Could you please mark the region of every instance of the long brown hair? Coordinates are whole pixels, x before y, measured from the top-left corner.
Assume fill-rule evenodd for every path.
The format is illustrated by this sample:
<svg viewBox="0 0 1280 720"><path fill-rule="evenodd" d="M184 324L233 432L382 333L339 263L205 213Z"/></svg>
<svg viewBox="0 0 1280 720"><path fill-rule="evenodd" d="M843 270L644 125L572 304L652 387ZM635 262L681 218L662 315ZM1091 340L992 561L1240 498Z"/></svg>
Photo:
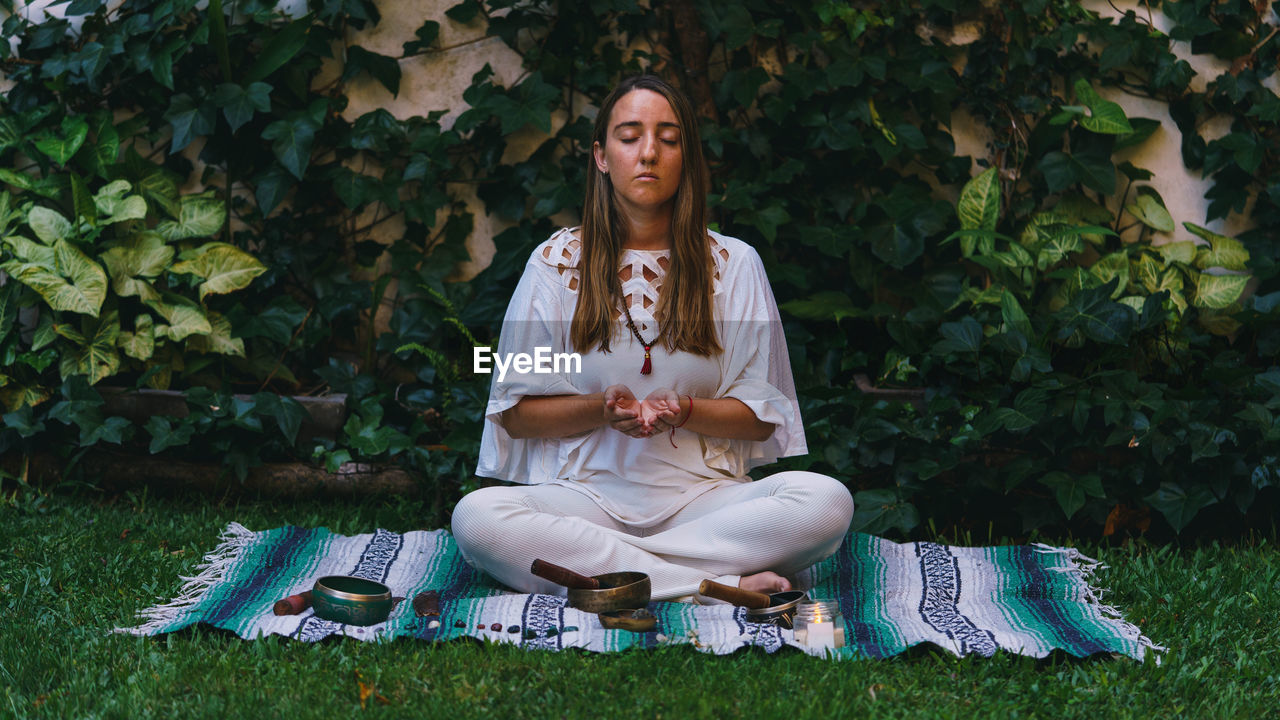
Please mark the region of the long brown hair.
<svg viewBox="0 0 1280 720"><path fill-rule="evenodd" d="M696 116L686 96L657 76L642 75L624 79L604 101L596 118L591 139L605 147L613 107L627 93L640 89L656 92L668 101L680 127L682 169L672 214L672 250L669 267L654 314L662 343L668 351L679 350L705 356L722 352L715 330L713 307L713 262L706 226L706 196L708 181ZM608 352L613 333L617 328L615 298L625 302L618 276L619 258L627 230L616 204L610 179L589 159L583 218L580 231L579 292L570 335L575 351L587 352L596 347Z"/></svg>

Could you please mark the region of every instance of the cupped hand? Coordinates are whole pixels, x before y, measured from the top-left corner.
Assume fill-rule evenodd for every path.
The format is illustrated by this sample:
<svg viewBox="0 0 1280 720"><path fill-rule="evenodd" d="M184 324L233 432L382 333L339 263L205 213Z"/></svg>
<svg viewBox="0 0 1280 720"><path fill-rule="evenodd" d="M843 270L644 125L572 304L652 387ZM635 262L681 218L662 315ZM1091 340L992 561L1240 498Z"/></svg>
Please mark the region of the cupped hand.
<svg viewBox="0 0 1280 720"><path fill-rule="evenodd" d="M681 403L681 396L670 389L661 389L650 393L640 404L639 417L642 423L656 432L664 431L673 427L678 424L677 419L682 410Z"/></svg>
<svg viewBox="0 0 1280 720"><path fill-rule="evenodd" d="M609 425L620 432L634 438L642 438L649 437L655 432L652 427L641 419L641 404L635 397L631 390L626 385L613 385L604 390L604 416Z"/></svg>

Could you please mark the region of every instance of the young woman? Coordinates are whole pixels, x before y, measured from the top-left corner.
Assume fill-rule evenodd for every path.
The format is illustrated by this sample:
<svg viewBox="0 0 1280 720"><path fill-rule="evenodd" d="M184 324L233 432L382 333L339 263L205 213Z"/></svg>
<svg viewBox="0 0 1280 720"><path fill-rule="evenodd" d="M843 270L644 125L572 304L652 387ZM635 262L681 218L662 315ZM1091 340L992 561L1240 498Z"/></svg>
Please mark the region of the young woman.
<svg viewBox="0 0 1280 720"><path fill-rule="evenodd" d="M749 245L705 228L707 182L696 118L684 95L654 76L640 76L623 81L604 102L597 117L581 228L561 230L532 253L507 311L494 360L508 362L506 375L494 374L477 474L523 484L482 489L463 497L452 517L452 529L464 558L474 567L523 592L564 593L562 589L529 573L535 557L589 575L626 570L650 574L654 599L687 598L704 578L766 593L806 583L802 571L834 552L848 530L854 506L848 490L835 479L809 472L783 472L752 482L747 470L807 450L778 311L759 257ZM581 365L547 360L578 353ZM509 364L521 352L542 363Z"/></svg>

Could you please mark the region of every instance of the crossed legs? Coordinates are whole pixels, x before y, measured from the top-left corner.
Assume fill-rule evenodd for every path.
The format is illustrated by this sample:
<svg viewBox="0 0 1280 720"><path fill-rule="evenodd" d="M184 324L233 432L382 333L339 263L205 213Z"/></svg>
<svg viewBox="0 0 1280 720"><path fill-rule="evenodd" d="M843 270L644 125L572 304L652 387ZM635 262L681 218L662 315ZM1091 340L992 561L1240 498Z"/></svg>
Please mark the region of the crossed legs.
<svg viewBox="0 0 1280 720"><path fill-rule="evenodd" d="M485 488L462 498L453 514L452 529L462 555L475 568L520 591L563 595L565 590L528 572L535 557L590 575L623 570L643 571L651 577L653 599L664 600L695 594L701 580L710 578L736 586L741 576L770 571L788 577L833 554L848 531L854 506L848 490L835 479L814 473L790 470L756 481L723 486L704 493L664 523L651 528L633 528L605 513L587 496L564 486L548 485Z"/></svg>

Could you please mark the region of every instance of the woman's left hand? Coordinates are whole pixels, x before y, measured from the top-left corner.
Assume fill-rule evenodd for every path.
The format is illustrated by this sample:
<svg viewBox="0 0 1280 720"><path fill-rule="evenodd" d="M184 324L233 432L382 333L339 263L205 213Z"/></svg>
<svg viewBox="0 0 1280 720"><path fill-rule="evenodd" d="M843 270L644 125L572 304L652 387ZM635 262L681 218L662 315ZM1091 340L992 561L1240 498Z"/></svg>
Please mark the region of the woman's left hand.
<svg viewBox="0 0 1280 720"><path fill-rule="evenodd" d="M684 409L682 405L682 396L669 389L661 389L651 393L640 403L640 420L646 427L651 428L654 433L665 431L679 424L679 418Z"/></svg>

